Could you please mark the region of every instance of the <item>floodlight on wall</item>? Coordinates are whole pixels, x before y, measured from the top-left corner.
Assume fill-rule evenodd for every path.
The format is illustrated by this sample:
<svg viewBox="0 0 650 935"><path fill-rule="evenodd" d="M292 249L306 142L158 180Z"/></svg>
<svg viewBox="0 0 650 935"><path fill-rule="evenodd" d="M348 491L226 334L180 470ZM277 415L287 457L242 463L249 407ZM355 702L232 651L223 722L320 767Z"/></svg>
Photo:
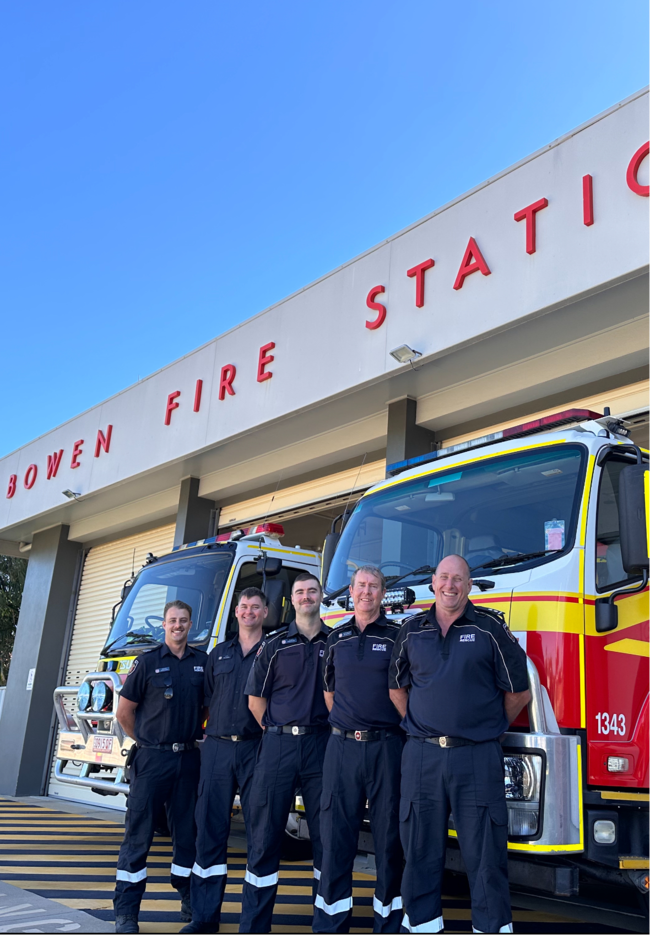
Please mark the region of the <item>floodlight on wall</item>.
<svg viewBox="0 0 650 935"><path fill-rule="evenodd" d="M70 489L62 490L62 494L66 497L71 500L78 500L80 496L80 493L74 492Z"/></svg>
<svg viewBox="0 0 650 935"><path fill-rule="evenodd" d="M413 349L408 345L404 344L390 351L390 355L400 364L411 363L421 357L422 357L422 353Z"/></svg>

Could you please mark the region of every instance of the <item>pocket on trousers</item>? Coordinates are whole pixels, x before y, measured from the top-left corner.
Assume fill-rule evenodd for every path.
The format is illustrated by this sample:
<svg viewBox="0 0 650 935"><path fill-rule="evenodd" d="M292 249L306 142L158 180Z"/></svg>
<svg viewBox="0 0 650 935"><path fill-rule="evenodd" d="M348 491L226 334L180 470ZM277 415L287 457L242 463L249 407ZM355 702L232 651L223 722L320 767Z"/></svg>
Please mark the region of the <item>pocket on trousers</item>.
<svg viewBox="0 0 650 935"><path fill-rule="evenodd" d="M251 797L250 802L252 807L259 808L266 806L268 799L268 787L260 784L256 783L251 791Z"/></svg>
<svg viewBox="0 0 650 935"><path fill-rule="evenodd" d="M399 807L399 822L406 822L408 819L412 809L412 801L405 799L401 799Z"/></svg>
<svg viewBox="0 0 650 935"><path fill-rule="evenodd" d="M320 811L322 812L326 811L331 808L332 800L332 794L330 790L322 792L320 800Z"/></svg>
<svg viewBox="0 0 650 935"><path fill-rule="evenodd" d="M492 802L488 805L489 815L491 820L494 824L502 826L508 824L508 813L505 798L501 801Z"/></svg>

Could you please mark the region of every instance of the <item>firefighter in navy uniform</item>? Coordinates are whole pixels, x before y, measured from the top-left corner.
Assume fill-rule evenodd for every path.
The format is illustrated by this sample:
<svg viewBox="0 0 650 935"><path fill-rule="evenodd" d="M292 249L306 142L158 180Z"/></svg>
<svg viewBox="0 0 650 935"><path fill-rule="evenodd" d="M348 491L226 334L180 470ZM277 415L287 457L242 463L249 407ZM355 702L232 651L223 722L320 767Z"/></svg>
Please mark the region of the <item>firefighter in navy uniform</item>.
<svg viewBox="0 0 650 935"><path fill-rule="evenodd" d="M192 611L186 603L176 600L165 605L162 625L165 631L165 642L160 646L144 653L135 661L121 691L117 714L117 719L127 735L136 740L137 746L131 765L131 782L127 805L124 839L119 852L114 899L115 931L119 933L137 933L140 903L146 886L146 860L153 838L156 818L165 806L173 844L171 883L182 895L181 921L190 921L190 876L195 857L194 807L196 802L200 763L196 741L202 737L203 683L207 653L187 645Z"/></svg>
<svg viewBox="0 0 650 935"><path fill-rule="evenodd" d="M315 903L313 932L349 932L352 912L352 871L358 845L358 838L367 800L375 848L377 875L373 903L375 932L399 932L402 915L401 884L403 857L399 836L400 769L404 738L399 714L389 698L388 673L393 647L400 626L387 620L382 608L386 585L384 574L374 566L363 566L353 573L350 588L355 613L353 617L334 629L327 639L324 669L325 698L330 712L331 735L325 757L321 806L321 831L323 854L319 890Z"/></svg>
<svg viewBox="0 0 650 935"><path fill-rule="evenodd" d="M239 931L245 933L270 933L279 876L280 851L293 798L298 787L303 800L313 849L314 879L319 879L322 853L319 823L323 760L329 734L328 715L322 688L322 659L329 630L320 621L321 588L318 579L308 573L300 573L294 581L291 597L297 618L288 627L271 634L259 649L246 686L250 709L264 729L251 789L249 813L251 817L248 857L242 895L242 908Z"/></svg>
<svg viewBox="0 0 650 935"><path fill-rule="evenodd" d="M205 674L205 701L208 719L205 739L201 752L201 773L196 811L197 851L191 878L192 921L182 929L183 933L218 932L221 912L227 878L227 851L233 802L238 788L247 832L250 828L249 801L253 772L262 729L251 713L244 690L255 656L263 637L263 624L268 615L267 599L261 590L251 587L240 592L235 612L239 632L233 639L215 646L208 658Z"/></svg>
<svg viewBox="0 0 650 935"><path fill-rule="evenodd" d="M390 672L391 698L402 715L408 738L403 754L400 814L400 830L406 861L402 886L404 907L403 932L439 932L443 927L441 892L450 811L453 818L471 889L472 923L474 932L513 932L507 869L507 841L508 823L502 753L499 737L530 699L525 655L498 612L473 605L468 599L472 584L468 564L460 555L449 555L440 562L431 582L436 601L427 614L419 614L404 622L395 643Z"/></svg>

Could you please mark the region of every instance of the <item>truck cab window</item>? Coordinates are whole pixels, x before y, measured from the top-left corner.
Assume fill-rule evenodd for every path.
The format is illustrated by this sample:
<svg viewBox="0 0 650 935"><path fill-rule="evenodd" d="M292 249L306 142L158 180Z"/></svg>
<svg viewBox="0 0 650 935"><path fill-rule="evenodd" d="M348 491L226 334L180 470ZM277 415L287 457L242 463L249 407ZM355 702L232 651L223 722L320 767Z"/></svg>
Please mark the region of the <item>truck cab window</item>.
<svg viewBox="0 0 650 935"><path fill-rule="evenodd" d="M611 457L603 464L598 495L596 541L596 584L598 591L606 591L635 579L624 571L621 556L618 500L620 475L622 470L632 462L626 459Z"/></svg>

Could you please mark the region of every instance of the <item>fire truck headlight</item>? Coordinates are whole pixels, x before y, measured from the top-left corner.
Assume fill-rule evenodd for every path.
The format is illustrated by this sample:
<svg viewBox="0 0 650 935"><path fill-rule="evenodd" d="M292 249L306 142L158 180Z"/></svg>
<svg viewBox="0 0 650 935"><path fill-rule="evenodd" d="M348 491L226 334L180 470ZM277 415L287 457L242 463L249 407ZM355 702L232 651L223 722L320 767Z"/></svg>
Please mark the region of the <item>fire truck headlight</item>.
<svg viewBox="0 0 650 935"><path fill-rule="evenodd" d="M92 691L91 700L92 711L98 713L107 709L110 705L112 701L112 688L105 682L102 681L95 684Z"/></svg>
<svg viewBox="0 0 650 935"><path fill-rule="evenodd" d="M508 835L514 838L532 838L538 833L540 818L540 798L543 760L540 756L528 754L513 754L504 756L505 792L508 808Z"/></svg>
<svg viewBox="0 0 650 935"><path fill-rule="evenodd" d="M84 682L80 687L77 693L77 707L79 711L85 711L89 706L91 694L91 687L88 682Z"/></svg>
<svg viewBox="0 0 650 935"><path fill-rule="evenodd" d="M616 827L614 822L610 820L598 820L594 822L593 833L595 842L601 844L613 844L616 840Z"/></svg>
<svg viewBox="0 0 650 935"><path fill-rule="evenodd" d="M508 755L504 757L505 785L506 800L538 802L541 784L542 761L541 757L532 755Z"/></svg>

